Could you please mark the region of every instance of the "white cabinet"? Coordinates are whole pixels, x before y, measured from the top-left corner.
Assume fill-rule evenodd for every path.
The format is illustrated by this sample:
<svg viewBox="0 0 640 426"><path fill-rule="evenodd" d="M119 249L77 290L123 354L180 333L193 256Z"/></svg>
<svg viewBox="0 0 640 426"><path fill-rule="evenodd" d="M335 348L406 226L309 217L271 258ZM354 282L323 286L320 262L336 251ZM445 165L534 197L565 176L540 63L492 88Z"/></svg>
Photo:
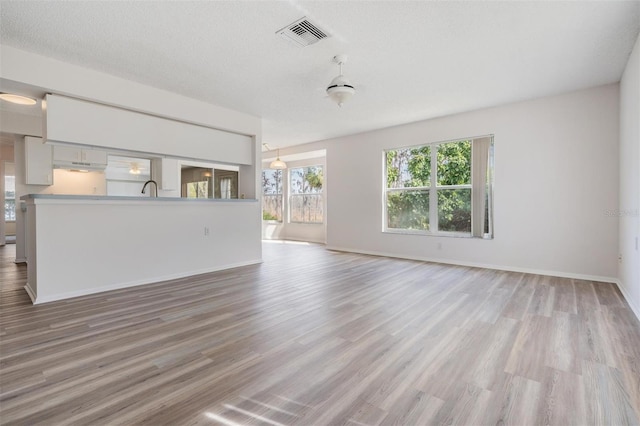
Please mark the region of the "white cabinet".
<svg viewBox="0 0 640 426"><path fill-rule="evenodd" d="M89 149L81 149L81 156L82 160L81 161L94 164L101 164L107 165L107 152L105 151Z"/></svg>
<svg viewBox="0 0 640 426"><path fill-rule="evenodd" d="M80 152L81 150L77 148L64 146L60 146L56 145L53 150L53 158L55 161L74 162L80 162L81 160Z"/></svg>
<svg viewBox="0 0 640 426"><path fill-rule="evenodd" d="M26 136L25 139L25 183L31 185L53 185L53 180L52 145L44 144L42 138Z"/></svg>
<svg viewBox="0 0 640 426"><path fill-rule="evenodd" d="M72 147L68 146L56 145L53 149L53 158L54 162L75 163L89 163L99 165L107 165L107 151L93 150L94 149Z"/></svg>
<svg viewBox="0 0 640 426"><path fill-rule="evenodd" d="M152 163L152 174L153 178L158 184L159 189L164 190L180 190L180 166L177 159L169 158L160 158L158 159L154 159Z"/></svg>

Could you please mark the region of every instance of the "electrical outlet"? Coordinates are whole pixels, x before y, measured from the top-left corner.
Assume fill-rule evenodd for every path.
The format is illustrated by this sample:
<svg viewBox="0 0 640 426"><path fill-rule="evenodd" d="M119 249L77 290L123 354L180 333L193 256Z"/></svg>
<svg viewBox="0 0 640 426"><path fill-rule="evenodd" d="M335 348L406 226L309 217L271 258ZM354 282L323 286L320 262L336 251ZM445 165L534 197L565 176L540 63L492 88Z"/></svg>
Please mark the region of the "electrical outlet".
<svg viewBox="0 0 640 426"><path fill-rule="evenodd" d="M620 253L618 257L618 262L621 263L622 263L623 257L622 253L621 255Z"/></svg>
<svg viewBox="0 0 640 426"><path fill-rule="evenodd" d="M209 236L209 228L205 226L204 229L204 234L205 236Z"/></svg>

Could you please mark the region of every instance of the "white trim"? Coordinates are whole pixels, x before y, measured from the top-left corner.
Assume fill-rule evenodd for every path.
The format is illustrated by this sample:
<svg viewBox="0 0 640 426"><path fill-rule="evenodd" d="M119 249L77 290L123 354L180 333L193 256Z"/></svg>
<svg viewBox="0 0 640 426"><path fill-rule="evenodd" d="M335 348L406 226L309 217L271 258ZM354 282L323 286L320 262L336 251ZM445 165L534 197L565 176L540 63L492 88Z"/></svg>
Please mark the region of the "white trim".
<svg viewBox="0 0 640 426"><path fill-rule="evenodd" d="M451 143L466 141L468 140L471 141L478 139L489 137L493 138L496 134L490 133L491 134L477 135L479 136L463 137L461 138L436 141L421 143L407 146L403 146L390 148L384 148L383 153L390 151L404 149L411 149L418 148L430 145L437 145Z"/></svg>
<svg viewBox="0 0 640 426"><path fill-rule="evenodd" d="M426 236L445 237L462 238L467 238L484 239L491 240L492 238L477 237L473 237L471 233L462 232L444 231L440 231L434 232L426 230L413 229L403 228L388 228L384 230L383 229L382 233L394 234L411 235Z"/></svg>
<svg viewBox="0 0 640 426"><path fill-rule="evenodd" d="M119 283L96 288L78 290L64 293L45 296L38 296L34 302L33 296L32 299L34 305L83 296L142 285L151 284L156 284L164 281L182 278L234 268L262 263L262 259L249 260L251 261L242 262L216 267L181 273L167 275L150 279L145 279L133 281L126 283ZM29 293L26 285L25 289Z"/></svg>
<svg viewBox="0 0 640 426"><path fill-rule="evenodd" d="M24 287L24 288L31 300L33 304L35 304L36 296L35 294L29 285L28 281Z"/></svg>
<svg viewBox="0 0 640 426"><path fill-rule="evenodd" d="M474 193L479 192L474 190L475 186L486 187L487 176L484 176L484 184L474 183L474 147L485 139L489 139L488 161L491 157L494 135L490 134L482 137L464 138L447 141L416 145L409 147L383 149L382 214L382 232L390 232L395 233L397 229L413 234L459 237L461 233L463 237L467 234L471 237L484 238L485 233L475 233L473 227L484 215L484 211L480 212L474 211ZM387 180L388 174L387 156L389 152L403 150L416 149L429 147L430 157L430 168L429 185L425 186L394 188L389 188ZM389 228L388 198L390 193L399 193L408 192L423 193L428 190L429 204L429 231L416 230L417 231L398 228ZM443 145L468 141L471 147L470 170L470 183L457 185L438 185L438 149ZM470 232L439 231L438 192L448 190L469 190L471 209L471 228ZM492 167L487 166L487 174ZM492 229L491 216L490 218L490 230ZM484 205L484 198L482 204Z"/></svg>
<svg viewBox="0 0 640 426"><path fill-rule="evenodd" d="M516 267L512 266L496 265L471 262L467 262L449 259L421 257L422 256L404 256L396 254L383 252L362 250L338 247L330 246L325 247L329 250L356 253L377 256L438 263L497 270L532 274L568 278L592 281L601 282L613 283L617 284L617 278L573 273L569 272L541 270L537 269Z"/></svg>
<svg viewBox="0 0 640 426"><path fill-rule="evenodd" d="M429 191L429 232L435 234L439 233L439 222L438 199L437 185L438 179L438 153L440 144L432 144L430 147L430 187L437 189ZM388 215L385 219L387 224L389 223Z"/></svg>
<svg viewBox="0 0 640 426"><path fill-rule="evenodd" d="M640 322L640 306L637 306L633 303L631 298L629 294L627 293L625 288L620 280L616 280L616 283L619 289L626 301L630 308Z"/></svg>
<svg viewBox="0 0 640 426"><path fill-rule="evenodd" d="M14 261L15 264L27 263L27 259L25 258L16 258Z"/></svg>
<svg viewBox="0 0 640 426"><path fill-rule="evenodd" d="M275 240L287 241L306 242L318 244L322 244L322 245L326 244L326 242L321 240L310 238L302 238L289 237L285 238L264 239L262 240L271 241L277 241Z"/></svg>
<svg viewBox="0 0 640 426"><path fill-rule="evenodd" d="M416 191L428 191L433 187L429 186L415 186L417 187L412 187L392 188L386 188L386 192L395 192ZM385 174L386 176L386 172L385 170Z"/></svg>

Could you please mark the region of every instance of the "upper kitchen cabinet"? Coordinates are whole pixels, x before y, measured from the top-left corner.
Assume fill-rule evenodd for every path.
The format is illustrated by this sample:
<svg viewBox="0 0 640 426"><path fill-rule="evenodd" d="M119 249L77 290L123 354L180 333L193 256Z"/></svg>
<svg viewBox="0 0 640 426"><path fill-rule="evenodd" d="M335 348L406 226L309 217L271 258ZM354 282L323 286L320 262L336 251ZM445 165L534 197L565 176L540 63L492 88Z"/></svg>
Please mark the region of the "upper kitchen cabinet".
<svg viewBox="0 0 640 426"><path fill-rule="evenodd" d="M56 145L53 149L53 158L54 162L83 163L89 163L97 165L107 165L107 151L96 150L85 148L72 147L68 146Z"/></svg>
<svg viewBox="0 0 640 426"><path fill-rule="evenodd" d="M53 163L52 148L49 144L44 144L42 138L26 136L25 139L25 183L31 185L53 185Z"/></svg>

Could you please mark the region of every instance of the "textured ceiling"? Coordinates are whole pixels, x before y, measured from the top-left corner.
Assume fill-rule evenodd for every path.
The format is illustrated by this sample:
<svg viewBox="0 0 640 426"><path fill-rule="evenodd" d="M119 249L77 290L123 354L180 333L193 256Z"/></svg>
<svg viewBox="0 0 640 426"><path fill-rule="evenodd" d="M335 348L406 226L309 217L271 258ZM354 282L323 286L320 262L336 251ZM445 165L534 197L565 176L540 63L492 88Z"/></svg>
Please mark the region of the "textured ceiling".
<svg viewBox="0 0 640 426"><path fill-rule="evenodd" d="M117 1L1 1L0 6L0 36L3 44L45 55L262 117L265 142L275 147L302 143L531 98L549 95L618 81L640 28L640 1L505 2L303 1L282 1L121 2ZM275 31L305 15L330 32L332 37L305 48L296 47L275 35ZM324 89L338 71L330 58L339 53L350 54L344 72L357 89L357 94L341 109L325 98Z"/></svg>

